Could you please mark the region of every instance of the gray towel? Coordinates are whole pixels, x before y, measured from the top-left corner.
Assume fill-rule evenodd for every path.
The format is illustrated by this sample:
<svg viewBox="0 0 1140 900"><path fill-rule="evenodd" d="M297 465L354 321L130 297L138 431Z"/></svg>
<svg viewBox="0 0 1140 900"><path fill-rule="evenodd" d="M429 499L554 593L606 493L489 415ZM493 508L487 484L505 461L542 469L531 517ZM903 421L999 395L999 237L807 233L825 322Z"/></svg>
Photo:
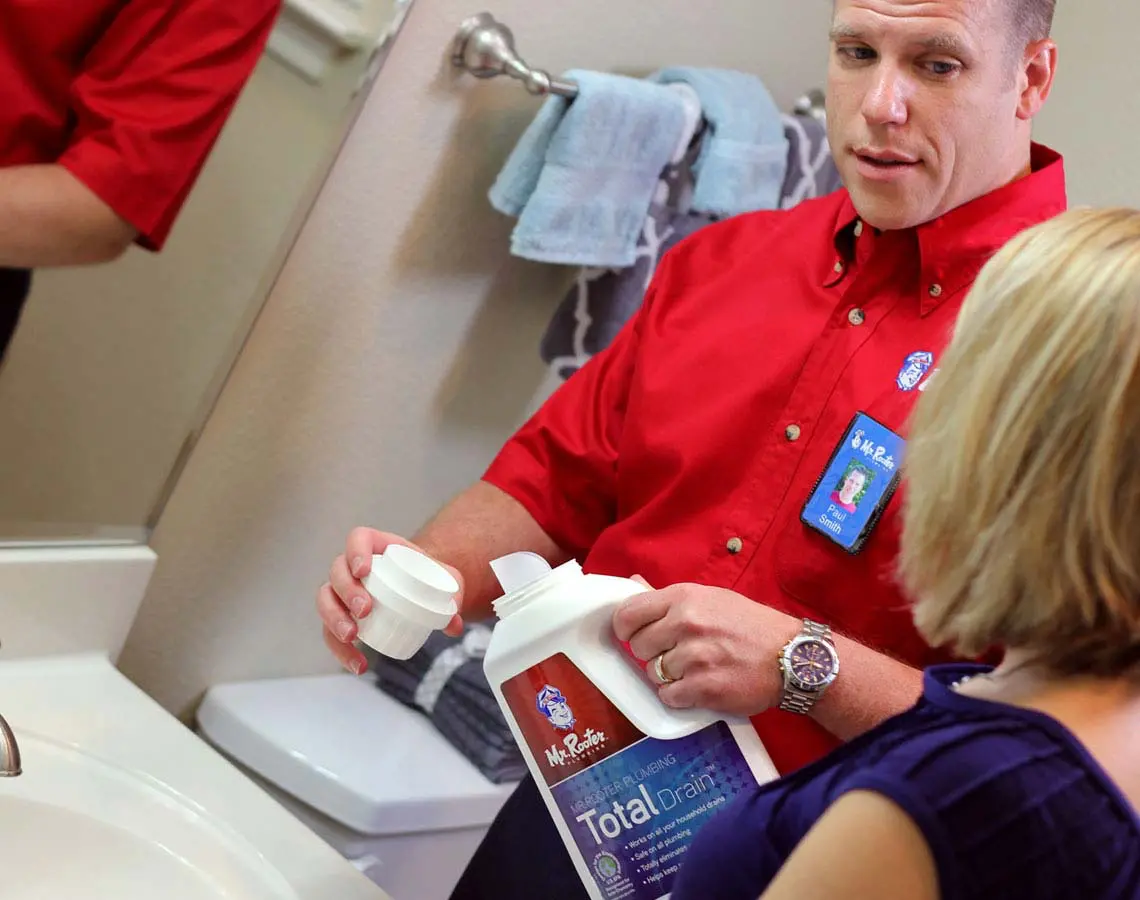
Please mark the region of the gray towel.
<svg viewBox="0 0 1140 900"><path fill-rule="evenodd" d="M540 349L541 357L562 379L566 379L594 355L608 346L639 307L657 266L664 253L684 238L715 220L709 216L697 213L678 215L663 206L653 206L638 244L638 257L633 267L623 270L582 268L578 270L574 285L557 309L543 337Z"/></svg>
<svg viewBox="0 0 1140 900"><path fill-rule="evenodd" d="M782 118L789 143L789 160L781 195L780 209L791 208L806 199L828 195L842 187L842 181L831 154L827 138L826 126L821 118L810 115L786 115Z"/></svg>
<svg viewBox="0 0 1140 900"><path fill-rule="evenodd" d="M440 733L494 784L520 780L526 773L526 765L483 672L483 657L491 629L483 625L468 625L460 638L451 638L440 632L433 633L420 651L407 660L393 660L362 647L380 689L407 706L427 715Z"/></svg>
<svg viewBox="0 0 1140 900"><path fill-rule="evenodd" d="M716 219L707 215L684 210L684 199L692 194L692 160L700 151L700 141L696 141L684 164L666 169L662 179L667 189L658 193L668 199L653 204L637 242L636 262L629 268L579 268L575 283L554 313L540 344L540 357L564 380L607 346L639 308L662 256L680 241ZM808 198L822 196L841 187L841 180L829 150L825 126L820 119L807 115L783 115L784 128L788 143L788 163L781 192L780 208L787 209Z"/></svg>

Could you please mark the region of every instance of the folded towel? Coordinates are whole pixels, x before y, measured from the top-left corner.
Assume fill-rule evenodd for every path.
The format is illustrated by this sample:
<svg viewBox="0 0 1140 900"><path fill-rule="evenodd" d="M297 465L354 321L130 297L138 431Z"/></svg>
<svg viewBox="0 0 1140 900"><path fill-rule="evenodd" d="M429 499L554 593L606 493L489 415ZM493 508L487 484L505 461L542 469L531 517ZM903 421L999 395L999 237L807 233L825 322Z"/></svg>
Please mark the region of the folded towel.
<svg viewBox="0 0 1140 900"><path fill-rule="evenodd" d="M491 204L499 211L519 218L510 240L513 255L537 261L572 265L625 267L634 263L637 242L662 171L670 162L687 122L682 97L662 84L618 75L572 70L563 77L578 84L578 95L572 102L559 96L549 96L512 152L489 193Z"/></svg>
<svg viewBox="0 0 1140 900"><path fill-rule="evenodd" d="M555 312L540 343L540 356L563 381L609 344L640 306L658 264L668 249L717 218L704 213L676 211L675 198L692 192L693 171L683 164L669 171L670 182L667 202L653 205L638 242L638 257L633 266L624 269L604 268L581 268L574 284ZM781 117L788 145L788 162L778 205L785 210L807 199L827 194L841 187L841 180L830 152L824 123L810 116L786 115ZM690 158L699 158L700 146Z"/></svg>
<svg viewBox="0 0 1140 900"><path fill-rule="evenodd" d="M433 633L420 651L407 660L393 660L362 647L379 688L400 702L427 715L439 732L492 782L498 784L520 780L526 773L526 764L484 674L482 663L491 630L485 625L468 625L460 638L451 638L441 632Z"/></svg>
<svg viewBox="0 0 1140 900"><path fill-rule="evenodd" d="M754 75L727 69L683 67L669 67L656 72L649 80L665 84L681 82L690 85L699 97L706 128L702 151L694 166L695 183L692 211L722 218L750 211L777 208L787 165L788 144L784 131L781 112L762 81Z"/></svg>

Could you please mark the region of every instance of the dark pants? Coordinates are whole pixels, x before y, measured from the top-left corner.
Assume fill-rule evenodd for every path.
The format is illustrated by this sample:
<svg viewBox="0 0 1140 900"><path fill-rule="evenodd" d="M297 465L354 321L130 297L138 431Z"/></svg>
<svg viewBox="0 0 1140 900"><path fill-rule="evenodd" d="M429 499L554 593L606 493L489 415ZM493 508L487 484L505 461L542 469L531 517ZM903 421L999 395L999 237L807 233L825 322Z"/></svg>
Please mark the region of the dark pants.
<svg viewBox="0 0 1140 900"><path fill-rule="evenodd" d="M451 900L584 900L589 898L534 781L528 776L504 804L451 896Z"/></svg>
<svg viewBox="0 0 1140 900"><path fill-rule="evenodd" d="M7 348L16 329L31 283L31 273L25 270L4 268L0 267L0 362L2 362Z"/></svg>

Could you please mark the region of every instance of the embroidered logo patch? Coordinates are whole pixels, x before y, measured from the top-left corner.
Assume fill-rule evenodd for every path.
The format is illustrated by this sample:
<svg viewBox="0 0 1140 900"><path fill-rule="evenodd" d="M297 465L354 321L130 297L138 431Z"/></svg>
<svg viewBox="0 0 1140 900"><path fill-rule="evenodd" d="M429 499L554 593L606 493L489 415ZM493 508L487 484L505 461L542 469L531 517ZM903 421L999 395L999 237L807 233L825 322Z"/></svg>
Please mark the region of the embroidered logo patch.
<svg viewBox="0 0 1140 900"><path fill-rule="evenodd" d="M917 388L933 364L934 358L932 353L924 351L917 351L907 356L896 378L896 383L900 390L907 391L912 391Z"/></svg>

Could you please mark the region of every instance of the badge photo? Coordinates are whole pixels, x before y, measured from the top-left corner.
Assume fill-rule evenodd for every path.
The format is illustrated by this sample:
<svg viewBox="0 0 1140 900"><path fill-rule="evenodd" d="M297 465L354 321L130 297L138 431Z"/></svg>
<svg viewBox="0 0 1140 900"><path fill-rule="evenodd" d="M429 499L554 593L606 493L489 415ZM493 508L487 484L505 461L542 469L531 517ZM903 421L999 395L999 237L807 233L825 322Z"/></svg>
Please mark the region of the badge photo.
<svg viewBox="0 0 1140 900"><path fill-rule="evenodd" d="M801 520L805 525L822 534L851 554L859 553L897 488L901 476L899 471L906 440L864 413L857 413L833 452L823 473L801 511Z"/></svg>

